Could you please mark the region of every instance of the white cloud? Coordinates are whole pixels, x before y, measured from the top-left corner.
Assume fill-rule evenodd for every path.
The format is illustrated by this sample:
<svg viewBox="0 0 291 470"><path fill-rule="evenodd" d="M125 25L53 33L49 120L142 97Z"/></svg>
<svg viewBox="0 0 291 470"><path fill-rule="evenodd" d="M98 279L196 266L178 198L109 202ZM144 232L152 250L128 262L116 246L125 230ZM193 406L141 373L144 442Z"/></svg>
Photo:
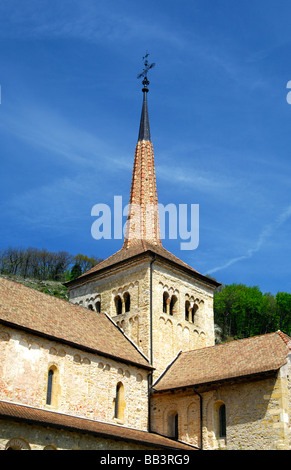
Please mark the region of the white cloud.
<svg viewBox="0 0 291 470"><path fill-rule="evenodd" d="M213 268L207 271L207 274L213 274L217 272L225 269L236 263L250 258L261 249L270 238L273 234L275 232L291 217L291 204L287 208L282 211L274 222L266 225L261 232L254 246L247 250L246 254L233 258L221 265Z"/></svg>

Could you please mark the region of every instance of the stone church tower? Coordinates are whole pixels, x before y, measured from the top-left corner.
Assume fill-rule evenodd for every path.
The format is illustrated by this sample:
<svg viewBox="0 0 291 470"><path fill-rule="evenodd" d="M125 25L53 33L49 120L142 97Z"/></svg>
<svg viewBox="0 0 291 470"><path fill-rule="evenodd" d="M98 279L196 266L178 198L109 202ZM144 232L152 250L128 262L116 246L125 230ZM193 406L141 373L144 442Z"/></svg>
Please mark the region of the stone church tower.
<svg viewBox="0 0 291 470"><path fill-rule="evenodd" d="M142 351L154 368L153 380L156 380L177 355L179 351L199 348L214 345L213 293L218 284L214 281L204 276L166 250L162 245L160 235L159 217L157 209L158 202L153 147L150 132L147 98L149 81L145 75L143 91L143 101L139 132L135 153L126 232L122 248L117 252L75 280L67 283L70 301L108 315L123 331L130 340Z"/></svg>

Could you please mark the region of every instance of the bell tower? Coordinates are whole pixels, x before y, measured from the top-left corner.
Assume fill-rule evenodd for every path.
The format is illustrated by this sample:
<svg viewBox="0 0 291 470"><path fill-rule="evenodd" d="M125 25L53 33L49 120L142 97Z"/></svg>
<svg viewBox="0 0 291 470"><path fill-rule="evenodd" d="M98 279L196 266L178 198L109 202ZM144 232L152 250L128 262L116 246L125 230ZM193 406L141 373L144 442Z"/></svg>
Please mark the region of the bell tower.
<svg viewBox="0 0 291 470"><path fill-rule="evenodd" d="M144 70L137 78L143 77L143 102L137 143L135 150L126 231L121 249L78 278L67 283L70 301L95 310L97 314L106 313L146 357L155 369L153 376L154 381L160 375L180 351L214 345L213 294L215 289L219 284L215 281L204 276L165 249L161 242L153 145L151 138L147 97L149 90L148 72L155 64L148 65L148 53L144 58ZM98 256L103 256L99 251Z"/></svg>

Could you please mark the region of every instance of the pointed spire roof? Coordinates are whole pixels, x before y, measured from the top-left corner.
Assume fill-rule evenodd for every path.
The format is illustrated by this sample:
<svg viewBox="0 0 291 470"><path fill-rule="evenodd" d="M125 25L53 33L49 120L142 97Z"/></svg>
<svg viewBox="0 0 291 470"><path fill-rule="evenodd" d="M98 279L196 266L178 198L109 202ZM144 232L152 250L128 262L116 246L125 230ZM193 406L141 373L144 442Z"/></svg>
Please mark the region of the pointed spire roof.
<svg viewBox="0 0 291 470"><path fill-rule="evenodd" d="M155 172L153 145L151 141L150 133L148 109L146 96L149 91L145 85L143 89L144 96L140 124L138 141L136 145L131 187L126 231L123 248L127 249L133 245L139 245L145 242L149 243L155 246L157 245L161 246L158 205L158 201Z"/></svg>
<svg viewBox="0 0 291 470"><path fill-rule="evenodd" d="M161 241L157 191L153 145L151 141L147 96L149 82L147 78L147 71L156 64L148 65L146 54L145 58L145 69L137 78L143 77L143 100L138 139L135 150L127 223L126 231L122 248L111 256L98 264L75 280L65 283L66 286L72 285L79 282L78 280L88 276L89 277L132 259L148 254L152 257L154 255L175 266L216 287L221 285L213 280L204 276L164 248Z"/></svg>
<svg viewBox="0 0 291 470"><path fill-rule="evenodd" d="M138 141L146 140L147 141L151 142L149 119L147 101L147 95L148 89L144 88L143 104L142 109L139 132Z"/></svg>

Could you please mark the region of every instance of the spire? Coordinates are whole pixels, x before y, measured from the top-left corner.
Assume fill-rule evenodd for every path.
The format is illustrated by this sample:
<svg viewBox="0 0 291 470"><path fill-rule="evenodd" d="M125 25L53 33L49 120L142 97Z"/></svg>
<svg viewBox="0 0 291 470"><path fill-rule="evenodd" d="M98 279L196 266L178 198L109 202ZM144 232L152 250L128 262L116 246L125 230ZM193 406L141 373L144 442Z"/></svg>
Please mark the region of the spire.
<svg viewBox="0 0 291 470"><path fill-rule="evenodd" d="M143 103L141 116L139 132L138 141L146 140L151 142L149 119L147 101L147 95L148 89L143 89L144 94L143 99Z"/></svg>
<svg viewBox="0 0 291 470"><path fill-rule="evenodd" d="M141 116L139 133L138 140L139 141L145 140L151 142L149 120L147 102L147 97L149 81L147 77L147 74L150 69L155 66L155 62L149 65L148 58L149 54L148 53L143 57L144 63L144 68L143 72L138 75L137 79L144 77L142 82L143 86L143 104Z"/></svg>
<svg viewBox="0 0 291 470"><path fill-rule="evenodd" d="M148 85L147 72L154 64L148 65L147 59L148 54L144 57L145 69L137 78L143 77L143 101L138 141L136 145L131 187L127 225L123 248L127 248L141 244L149 243L151 245L161 245L158 206L153 146L151 141L147 102Z"/></svg>

